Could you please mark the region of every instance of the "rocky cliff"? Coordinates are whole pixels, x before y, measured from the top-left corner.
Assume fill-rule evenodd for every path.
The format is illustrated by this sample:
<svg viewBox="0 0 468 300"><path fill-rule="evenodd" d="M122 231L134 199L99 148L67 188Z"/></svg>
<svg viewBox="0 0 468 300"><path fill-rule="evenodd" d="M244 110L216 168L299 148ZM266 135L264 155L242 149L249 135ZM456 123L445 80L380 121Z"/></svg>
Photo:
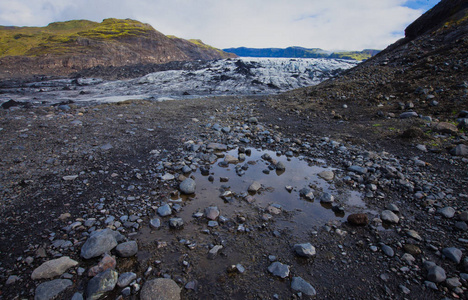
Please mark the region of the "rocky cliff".
<svg viewBox="0 0 468 300"><path fill-rule="evenodd" d="M41 28L31 27L0 27L0 77L4 78L38 74L53 75L66 75L84 69L100 66L122 66L138 64L160 64L174 61L203 60L226 58L235 56L204 44L200 41L190 41L174 37L167 36L157 31L149 25L134 20L106 19L101 23L81 20L53 23Z"/></svg>

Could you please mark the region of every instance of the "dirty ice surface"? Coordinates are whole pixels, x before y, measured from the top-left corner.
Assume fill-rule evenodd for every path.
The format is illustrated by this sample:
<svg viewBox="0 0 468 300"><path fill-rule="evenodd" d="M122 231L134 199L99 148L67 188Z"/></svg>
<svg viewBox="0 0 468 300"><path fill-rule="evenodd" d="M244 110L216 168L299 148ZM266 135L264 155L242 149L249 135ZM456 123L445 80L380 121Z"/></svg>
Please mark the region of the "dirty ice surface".
<svg viewBox="0 0 468 300"><path fill-rule="evenodd" d="M203 97L210 96L254 95L274 94L297 88L314 85L333 77L342 71L356 66L358 62L349 60L327 59L254 58L237 58L203 62L187 63L186 69L155 72L138 78L126 80L106 80L94 78L60 79L26 83L19 86L0 85L0 104L9 100L48 104L71 101L80 102L117 102L127 100L138 100L143 99L160 101Z"/></svg>

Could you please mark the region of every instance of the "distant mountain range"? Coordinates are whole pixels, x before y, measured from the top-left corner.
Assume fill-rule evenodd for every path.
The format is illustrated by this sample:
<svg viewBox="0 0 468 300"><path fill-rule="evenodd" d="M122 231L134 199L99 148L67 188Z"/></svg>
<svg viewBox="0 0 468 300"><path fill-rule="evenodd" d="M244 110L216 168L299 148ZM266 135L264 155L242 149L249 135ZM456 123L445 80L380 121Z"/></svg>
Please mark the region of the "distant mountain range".
<svg viewBox="0 0 468 300"><path fill-rule="evenodd" d="M0 26L0 77L12 77L30 75L66 75L81 70L98 66L124 66L142 64L161 64L176 61L208 60L237 57L235 54L227 53L205 44L199 40L187 40L162 34L149 25L130 19L117 19L109 18L100 23L84 20L76 20L52 23L45 27L24 27Z"/></svg>
<svg viewBox="0 0 468 300"><path fill-rule="evenodd" d="M226 52L235 54L241 57L270 57L293 58L329 58L348 59L362 61L367 59L377 54L381 50L366 49L362 51L344 51L334 52L323 50L319 48L287 47L289 48L251 48L241 47L239 48L232 48L222 49Z"/></svg>

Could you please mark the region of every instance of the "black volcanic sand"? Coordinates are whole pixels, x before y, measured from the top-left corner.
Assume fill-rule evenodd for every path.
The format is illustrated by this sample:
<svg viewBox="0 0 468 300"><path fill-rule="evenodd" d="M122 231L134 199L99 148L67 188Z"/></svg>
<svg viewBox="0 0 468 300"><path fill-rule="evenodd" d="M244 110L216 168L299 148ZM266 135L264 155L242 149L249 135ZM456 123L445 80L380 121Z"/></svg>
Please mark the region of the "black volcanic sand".
<svg viewBox="0 0 468 300"><path fill-rule="evenodd" d="M30 276L32 271L45 261L65 255L78 261L79 265L68 270L74 285L59 296L69 300L75 292L83 293L89 277L77 274L78 267L86 269L98 263L99 258L87 260L80 258L80 249L87 238L85 220L96 217L95 229L115 226L121 216L136 216L132 227L122 227L121 232L127 239L138 241L139 253L131 258L117 258L117 272L136 272L141 287L146 280L163 276L173 278L182 289L182 299L285 299L299 297L291 288L291 277L300 276L316 288L318 299L383 299L465 297L466 282L456 291L442 282L436 292L424 285L427 273L422 261L430 260L443 267L448 278L461 276L465 267L443 258L440 253L446 246L466 250L466 232L455 226L463 212L467 211L467 160L449 155L448 150L465 137L462 132L452 136L435 136L421 119L375 118L378 109L355 105L341 111L339 116L320 103L306 111L285 108L290 96L270 98L229 98L162 102L129 102L91 106L48 107L14 108L0 111L0 190L2 194L0 216L0 299L33 298L35 288L45 280L33 281ZM209 141L229 145L229 154L236 156L240 146L253 151L239 166L251 162L242 178L235 173L236 165L218 166L226 152L215 152L205 149ZM191 174L197 181L197 193L189 198L178 193L182 164L210 166L213 183L197 169ZM215 228L207 227L208 219L190 216L210 206L218 206L225 219ZM399 207L400 224L382 224L376 220L390 203ZM271 255L290 268L290 275L283 280L267 272ZM158 229L149 228L149 220L156 216L156 208L166 202L172 204L172 217L160 217L162 226ZM297 257L292 249L294 244L309 242L317 249L317 256L309 259ZM262 173L272 162L260 157L263 152L286 164L285 174ZM369 224L357 227L345 222L349 213L368 214ZM246 201L247 187L254 179L264 184L253 202ZM302 199L299 195L306 181L317 197L313 202ZM335 195L334 205L320 204L318 198L325 190ZM180 229L169 229L168 220L174 216L183 217L185 225ZM436 210L450 205L457 211L452 219L443 218ZM421 137L402 138L401 134L408 128L421 128ZM351 164L369 168L369 173L361 175L346 171ZM327 183L316 175L323 170L333 170L335 178ZM215 155L214 164L195 160L198 154ZM53 243L58 240L71 241L71 247L53 248ZM208 252L215 244L224 246L215 257L209 257ZM382 252L381 244L389 245L396 253L391 257ZM226 199L221 198L223 183L234 193ZM246 272L227 272L231 265L241 264ZM402 260L403 254L411 252L415 259L412 265ZM224 132L206 127L215 123L231 129ZM419 143L438 150L423 152L415 148ZM417 231L422 240L412 238L405 232L409 229ZM107 299L116 299L122 289L116 287ZM6 281L12 274L21 278L7 286ZM176 179L164 181L159 177L169 172ZM282 205L280 212L268 208L274 203ZM190 145L199 143L202 147L191 152ZM73 230L63 228L80 221ZM183 288L190 281L196 289ZM228 182L220 183L220 177L229 177ZM290 194L285 189L287 185L294 186ZM137 293L124 299L139 299ZM346 120L358 114L359 120ZM105 224L109 216L116 219ZM295 173L302 176L294 182Z"/></svg>

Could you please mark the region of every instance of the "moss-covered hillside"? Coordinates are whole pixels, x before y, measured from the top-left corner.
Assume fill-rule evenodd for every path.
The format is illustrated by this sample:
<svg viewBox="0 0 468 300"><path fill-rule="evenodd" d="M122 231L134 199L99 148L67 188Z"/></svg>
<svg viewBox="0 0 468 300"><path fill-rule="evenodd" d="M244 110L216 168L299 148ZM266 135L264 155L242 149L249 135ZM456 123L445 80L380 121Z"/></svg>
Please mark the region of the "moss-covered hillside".
<svg viewBox="0 0 468 300"><path fill-rule="evenodd" d="M198 40L189 41L175 37L171 38L157 31L149 25L135 20L109 18L100 23L86 20L76 20L52 23L44 27L24 27L0 26L0 61L5 73L14 74L26 71L35 74L67 74L73 71L98 66L117 66L146 63L166 63L172 61L219 59L236 56L204 44Z"/></svg>

